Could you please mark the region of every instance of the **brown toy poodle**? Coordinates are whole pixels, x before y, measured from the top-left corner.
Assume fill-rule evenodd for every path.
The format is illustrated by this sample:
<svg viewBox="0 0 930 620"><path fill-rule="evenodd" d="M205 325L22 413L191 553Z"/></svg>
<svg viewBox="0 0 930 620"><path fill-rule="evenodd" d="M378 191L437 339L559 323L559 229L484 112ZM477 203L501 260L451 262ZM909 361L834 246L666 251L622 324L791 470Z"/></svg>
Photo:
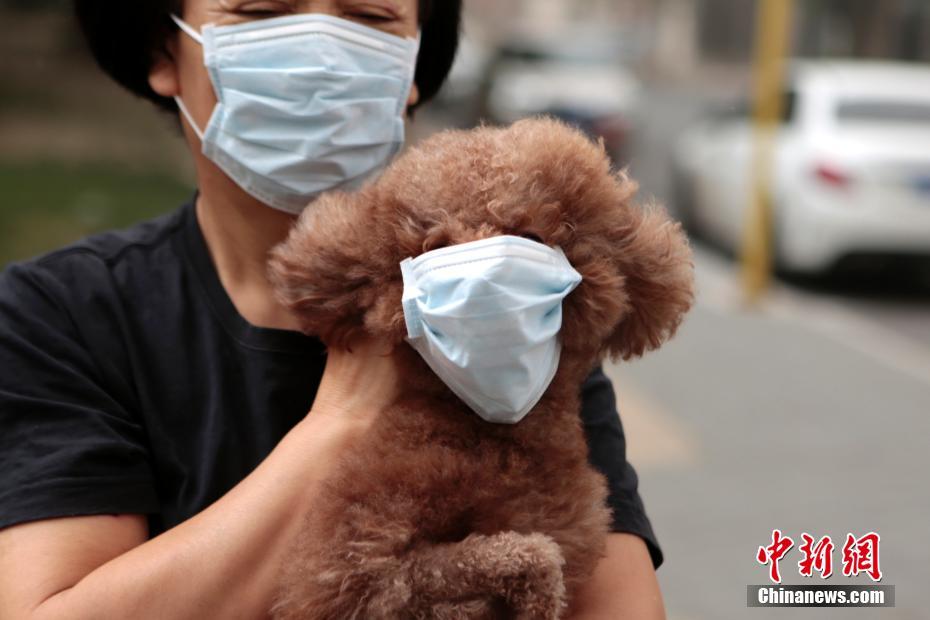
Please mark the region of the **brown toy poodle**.
<svg viewBox="0 0 930 620"><path fill-rule="evenodd" d="M279 618L559 618L603 555L609 521L605 479L589 466L580 415L580 385L604 356L627 359L656 348L673 335L692 302L693 267L687 238L661 208L634 205L635 183L622 173L614 173L603 147L558 121L536 118L507 127L444 132L407 151L377 180L356 193L328 193L304 212L287 240L273 251L269 269L279 297L300 317L303 330L328 344L343 343L358 329L397 344L393 356L400 368L403 396L384 411L327 484L282 572L282 585L272 613ZM400 261L438 248L504 234L526 236L561 249L584 280L563 300L560 361L555 377L532 411L516 425L486 423L450 391L406 341Z"/></svg>

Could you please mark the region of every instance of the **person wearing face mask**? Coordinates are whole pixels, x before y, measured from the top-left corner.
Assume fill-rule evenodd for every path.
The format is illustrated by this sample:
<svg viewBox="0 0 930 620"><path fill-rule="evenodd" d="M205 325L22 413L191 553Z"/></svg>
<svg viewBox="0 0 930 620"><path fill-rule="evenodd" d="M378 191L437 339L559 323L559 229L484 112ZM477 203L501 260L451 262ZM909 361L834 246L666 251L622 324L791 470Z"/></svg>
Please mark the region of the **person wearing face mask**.
<svg viewBox="0 0 930 620"><path fill-rule="evenodd" d="M268 251L285 238L294 218L323 191L355 189L388 165L403 143L405 116L435 94L451 66L458 40L461 0L135 0L131 2L76 1L77 16L100 66L122 85L178 117L192 152L199 190L190 202L170 214L125 230L98 235L46 255L11 265L0 274L0 609L1 618L264 618L274 593L278 565L331 466L396 395L395 369L385 345L361 338L344 350L325 350L317 340L299 333L295 319L274 300L265 267ZM662 558L625 455L625 445L609 380L597 369L583 386L583 416L593 464L607 474L615 523L607 554L579 600L575 617L664 617L655 571ZM462 399L481 398L458 385Z"/></svg>

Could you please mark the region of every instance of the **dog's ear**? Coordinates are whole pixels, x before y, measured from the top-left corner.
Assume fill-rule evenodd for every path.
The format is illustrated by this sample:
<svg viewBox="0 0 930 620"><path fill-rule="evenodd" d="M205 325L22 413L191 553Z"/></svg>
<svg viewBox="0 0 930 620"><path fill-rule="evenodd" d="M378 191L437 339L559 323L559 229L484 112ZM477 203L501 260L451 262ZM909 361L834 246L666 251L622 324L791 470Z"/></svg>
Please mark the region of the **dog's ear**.
<svg viewBox="0 0 930 620"><path fill-rule="evenodd" d="M684 316L693 303L693 269L692 254L688 240L679 223L672 220L663 208L657 205L647 205L643 207L630 206L627 212L630 219L620 228L620 233L612 242L613 259L623 281L622 287L626 298L625 311L604 344L608 356L626 360L657 348L674 335Z"/></svg>
<svg viewBox="0 0 930 620"><path fill-rule="evenodd" d="M392 247L393 240L387 238L389 230L379 224L372 194L367 190L351 194L336 192L326 194L309 206L300 217L286 240L272 250L268 264L268 272L278 300L298 317L304 333L320 337L326 344L346 344L354 332L366 329L375 336L389 336L403 325L401 273L398 264L391 265L392 253L384 250Z"/></svg>

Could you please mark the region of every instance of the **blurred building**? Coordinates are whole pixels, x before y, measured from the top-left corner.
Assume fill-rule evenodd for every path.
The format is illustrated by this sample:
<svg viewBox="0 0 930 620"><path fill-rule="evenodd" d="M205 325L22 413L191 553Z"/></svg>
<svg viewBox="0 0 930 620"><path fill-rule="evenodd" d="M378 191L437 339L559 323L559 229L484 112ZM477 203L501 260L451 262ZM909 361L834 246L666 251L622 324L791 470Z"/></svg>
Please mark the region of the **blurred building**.
<svg viewBox="0 0 930 620"><path fill-rule="evenodd" d="M619 36L628 36L632 31L648 39L647 67L661 75L675 76L690 73L700 64L745 64L751 59L755 26L755 10L758 3L749 0L546 0L470 0L468 4L470 30L481 39L497 42L517 32L557 32L569 25L581 23L611 24L617 27ZM930 1L921 0L796 0L794 55L810 57L832 56L930 61Z"/></svg>
<svg viewBox="0 0 930 620"><path fill-rule="evenodd" d="M583 22L588 23L592 22L626 24L638 20L642 17L651 13L652 0L573 0L569 2L562 0L510 0L504 3L497 0L470 0L465 4L469 14L474 17L480 28L499 36L505 36L511 30L546 32L558 30L568 24Z"/></svg>
<svg viewBox="0 0 930 620"><path fill-rule="evenodd" d="M798 30L798 46L805 55L836 55L877 58L930 61L930 3L924 0L818 0L813 2L802 2L803 8Z"/></svg>
<svg viewBox="0 0 930 620"><path fill-rule="evenodd" d="M794 52L799 56L836 56L870 58L889 58L905 60L930 60L930 4L924 0L799 0L796 4ZM701 53L706 57L743 61L751 54L755 3L742 0L699 0L696 4L698 8Z"/></svg>

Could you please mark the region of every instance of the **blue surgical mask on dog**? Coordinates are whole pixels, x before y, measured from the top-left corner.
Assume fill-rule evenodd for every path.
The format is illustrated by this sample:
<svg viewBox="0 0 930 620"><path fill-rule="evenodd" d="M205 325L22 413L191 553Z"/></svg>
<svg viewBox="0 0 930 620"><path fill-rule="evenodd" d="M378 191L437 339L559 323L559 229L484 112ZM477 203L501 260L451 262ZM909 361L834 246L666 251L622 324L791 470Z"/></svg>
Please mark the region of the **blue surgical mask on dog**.
<svg viewBox="0 0 930 620"><path fill-rule="evenodd" d="M404 286L403 307L407 330L407 340L446 385L481 417L489 422L514 424L520 421L538 402L555 375L561 351L559 337L562 320L562 301L583 279L560 250L522 237L504 235L434 250L400 262Z"/></svg>
<svg viewBox="0 0 930 620"><path fill-rule="evenodd" d="M404 140L404 113L414 77L419 40L399 37L343 19L321 14L300 14L226 26L206 25L200 34L177 16L171 16L181 29L203 46L204 58L218 101L205 129L201 130L179 96L174 99L202 142L202 152L248 193L264 203L290 213L299 213L315 196L332 189L355 189L383 169L400 149Z"/></svg>

